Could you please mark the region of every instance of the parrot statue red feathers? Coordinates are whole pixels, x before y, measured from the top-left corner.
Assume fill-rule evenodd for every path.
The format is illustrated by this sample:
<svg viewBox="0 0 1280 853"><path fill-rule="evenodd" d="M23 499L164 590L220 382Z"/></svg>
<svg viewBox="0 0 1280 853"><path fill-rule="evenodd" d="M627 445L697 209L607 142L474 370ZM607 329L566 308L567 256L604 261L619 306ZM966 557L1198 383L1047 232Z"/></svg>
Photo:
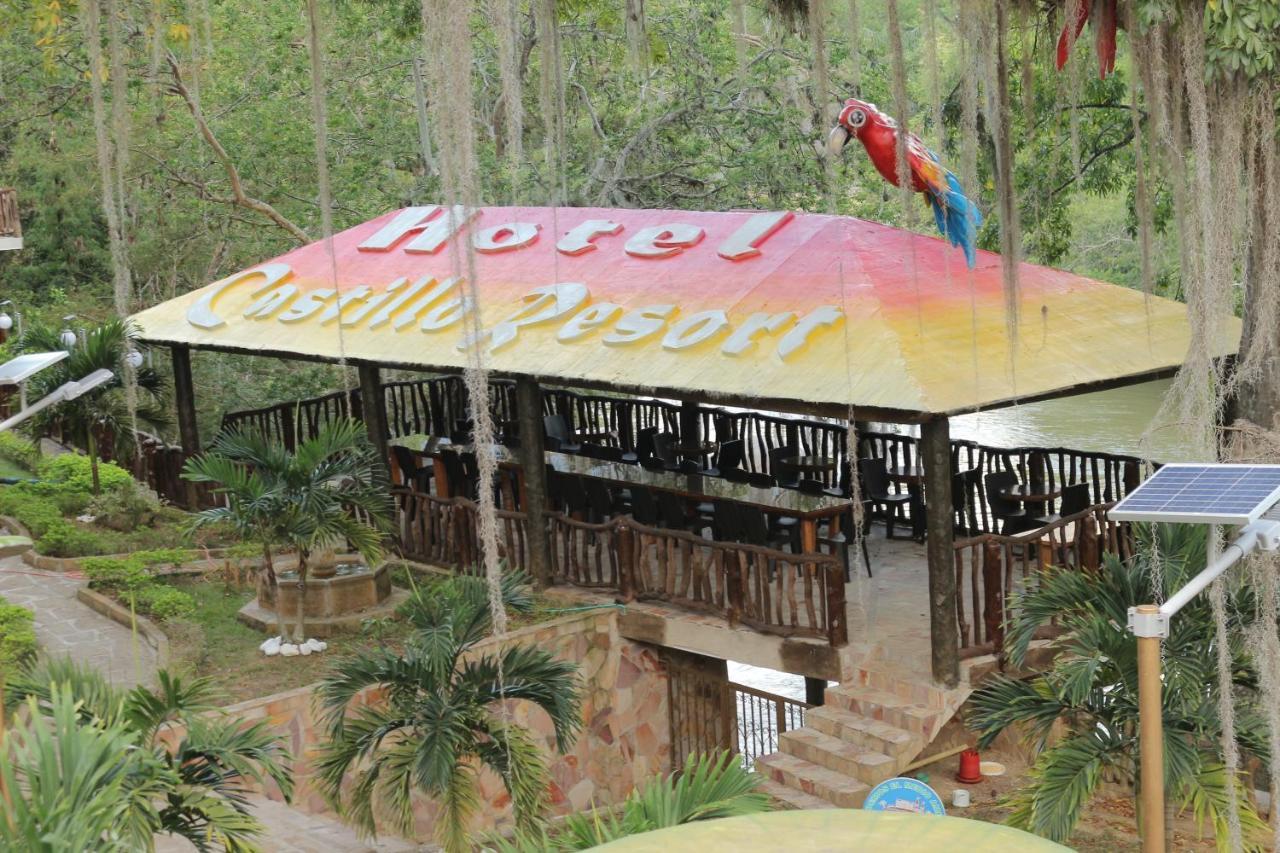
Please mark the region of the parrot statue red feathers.
<svg viewBox="0 0 1280 853"><path fill-rule="evenodd" d="M906 139L906 162L910 173L912 190L924 194L933 211L938 230L954 245L963 249L968 267L973 268L976 258L976 236L983 219L976 206L965 195L959 181L954 174L941 165L939 158L913 134L908 133ZM892 118L880 112L875 105L850 98L845 103L837 124L828 136L828 149L836 156L851 139L857 138L864 146L873 164L886 181L896 186L902 186L897 177L897 147L898 126Z"/></svg>
<svg viewBox="0 0 1280 853"><path fill-rule="evenodd" d="M1118 19L1117 0L1075 0L1075 20L1065 23L1057 45L1056 67L1060 72L1068 60L1071 46L1082 33L1086 23L1092 20L1095 33L1095 51L1099 60L1099 74L1104 80L1115 68ZM1068 11L1070 15L1071 0L1068 1Z"/></svg>

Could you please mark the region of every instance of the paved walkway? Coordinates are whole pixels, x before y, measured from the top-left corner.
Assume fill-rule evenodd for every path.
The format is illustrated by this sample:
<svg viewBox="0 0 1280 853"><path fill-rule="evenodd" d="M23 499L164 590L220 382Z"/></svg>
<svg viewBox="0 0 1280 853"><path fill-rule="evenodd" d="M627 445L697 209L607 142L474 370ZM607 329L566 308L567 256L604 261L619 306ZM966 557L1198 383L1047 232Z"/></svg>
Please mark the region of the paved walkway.
<svg viewBox="0 0 1280 853"><path fill-rule="evenodd" d="M131 630L90 609L76 598L76 589L85 584L84 579L65 574L36 570L17 557L0 558L0 595L10 602L30 609L34 614L35 628L42 655L51 658L67 656L98 669L116 685L127 688L135 685L140 675L143 681L152 683L157 666L156 653L142 637L135 642Z"/></svg>
<svg viewBox="0 0 1280 853"><path fill-rule="evenodd" d="M375 842L361 840L355 831L331 816L306 814L277 801L258 796L251 796L249 800L253 813L267 826L267 833L257 841L261 849L267 853L385 853L407 853L413 851L436 849L393 838L380 838ZM184 839L171 836L157 836L156 853L187 853L196 849Z"/></svg>

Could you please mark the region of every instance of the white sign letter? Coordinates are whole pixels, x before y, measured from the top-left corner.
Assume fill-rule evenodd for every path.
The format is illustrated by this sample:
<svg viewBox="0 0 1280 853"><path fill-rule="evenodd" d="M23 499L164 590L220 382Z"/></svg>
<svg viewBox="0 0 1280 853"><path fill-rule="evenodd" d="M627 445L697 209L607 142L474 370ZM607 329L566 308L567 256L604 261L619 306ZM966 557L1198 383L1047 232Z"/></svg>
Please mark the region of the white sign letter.
<svg viewBox="0 0 1280 853"><path fill-rule="evenodd" d="M514 341L521 327L536 325L560 318L576 310L590 296L585 284L572 282L548 285L535 288L523 298L524 305L511 316L483 334L491 338L490 351L497 351ZM458 349L465 350L475 342L468 338L458 345Z"/></svg>
<svg viewBox="0 0 1280 853"><path fill-rule="evenodd" d="M565 323L557 334L557 340L562 343L572 342L581 338L598 328L609 323L623 310L621 305L608 302L601 302L587 307Z"/></svg>
<svg viewBox="0 0 1280 853"><path fill-rule="evenodd" d="M579 255L595 250L598 246L592 241L595 237L603 235L615 235L623 230L623 225L609 220L587 220L570 230L557 242L556 247L559 252L569 255Z"/></svg>
<svg viewBox="0 0 1280 853"><path fill-rule="evenodd" d="M716 309L694 313L675 324L664 338L662 344L664 349L678 351L690 348L710 339L725 331L730 324L724 310Z"/></svg>
<svg viewBox="0 0 1280 853"><path fill-rule="evenodd" d="M741 260L761 254L759 246L774 233L794 218L794 214L788 211L760 213L752 216L720 245L718 253L721 257L731 260Z"/></svg>
<svg viewBox="0 0 1280 853"><path fill-rule="evenodd" d="M625 251L630 255L647 258L659 258L671 256L681 252L683 247L696 245L704 236L704 231L701 227L683 223L672 223L644 228L634 234L625 244Z"/></svg>
<svg viewBox="0 0 1280 853"><path fill-rule="evenodd" d="M522 222L513 222L485 229L473 235L473 246L477 252L494 254L517 249L528 245L535 241L538 235L540 226L535 224Z"/></svg>
<svg viewBox="0 0 1280 853"><path fill-rule="evenodd" d="M407 235L414 232L422 233L405 247L405 252L430 254L439 250L457 231L478 214L478 210L468 210L461 206L455 206L446 211L439 205L405 208L377 232L358 245L358 249L364 251L387 251Z"/></svg>
<svg viewBox="0 0 1280 853"><path fill-rule="evenodd" d="M215 302L228 290L257 276L265 276L265 281L250 296L258 296L278 283L292 272L288 264L272 263L238 273L206 289L204 293L187 311L187 319L190 324L205 329L217 328L226 322L214 312Z"/></svg>
<svg viewBox="0 0 1280 853"><path fill-rule="evenodd" d="M325 303L335 295L336 291L330 288L323 288L302 293L296 302L277 318L281 323L293 323L307 319L324 307Z"/></svg>
<svg viewBox="0 0 1280 853"><path fill-rule="evenodd" d="M793 322L796 316L794 312L783 312L777 314L753 313L732 333L721 348L722 354L736 357L754 348L757 338L764 332L775 334Z"/></svg>
<svg viewBox="0 0 1280 853"><path fill-rule="evenodd" d="M672 303L640 307L625 314L618 322L613 331L604 336L602 343L611 346L623 346L639 342L660 332L666 324L666 320L677 308Z"/></svg>
<svg viewBox="0 0 1280 853"><path fill-rule="evenodd" d="M818 307L802 318L780 339L776 352L785 361L807 344L811 333L820 327L835 325L844 319L843 311L835 306L826 305Z"/></svg>

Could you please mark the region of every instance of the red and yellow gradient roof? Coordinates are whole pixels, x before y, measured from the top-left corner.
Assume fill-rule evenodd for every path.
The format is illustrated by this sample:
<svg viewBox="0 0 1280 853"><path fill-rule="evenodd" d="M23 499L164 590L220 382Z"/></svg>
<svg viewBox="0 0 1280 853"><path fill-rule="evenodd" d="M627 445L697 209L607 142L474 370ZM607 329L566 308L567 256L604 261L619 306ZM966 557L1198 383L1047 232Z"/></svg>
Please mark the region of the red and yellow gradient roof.
<svg viewBox="0 0 1280 853"><path fill-rule="evenodd" d="M867 417L957 413L1167 372L1181 363L1190 339L1185 305L1029 263L1020 266L1020 321L1015 334L1008 323L998 255L981 252L975 271L966 270L962 255L943 241L852 218L816 215L560 208L483 208L455 230L456 239L426 245L450 223L447 210L426 207L393 212L334 236L331 257L323 240L141 312L135 318L147 341L262 354L362 361L429 370L452 370L467 366L465 306L473 276L483 327L501 330L482 345L485 366L505 375L526 374L556 383L604 386L743 404L804 405L838 413L853 405ZM1236 351L1240 322L1225 316L1216 323L1215 356ZM384 229L396 223L420 226L398 238Z"/></svg>

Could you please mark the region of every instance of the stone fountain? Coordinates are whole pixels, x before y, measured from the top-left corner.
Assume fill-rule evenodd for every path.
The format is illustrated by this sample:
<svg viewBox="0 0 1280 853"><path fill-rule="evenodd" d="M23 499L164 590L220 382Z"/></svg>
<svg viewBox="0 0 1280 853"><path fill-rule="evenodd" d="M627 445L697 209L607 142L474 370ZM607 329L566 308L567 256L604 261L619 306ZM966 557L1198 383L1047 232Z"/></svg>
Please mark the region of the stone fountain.
<svg viewBox="0 0 1280 853"><path fill-rule="evenodd" d="M327 554L313 559L307 578L304 608L308 637L326 638L343 631L358 630L363 620L392 616L395 610L408 596L407 592L393 587L389 567L386 563L370 568L358 554ZM296 561L285 559L276 564L277 588L262 588L258 596L239 611L238 619L252 627L273 634L277 631L277 607L282 608L286 624L291 629L297 618L298 598Z"/></svg>

